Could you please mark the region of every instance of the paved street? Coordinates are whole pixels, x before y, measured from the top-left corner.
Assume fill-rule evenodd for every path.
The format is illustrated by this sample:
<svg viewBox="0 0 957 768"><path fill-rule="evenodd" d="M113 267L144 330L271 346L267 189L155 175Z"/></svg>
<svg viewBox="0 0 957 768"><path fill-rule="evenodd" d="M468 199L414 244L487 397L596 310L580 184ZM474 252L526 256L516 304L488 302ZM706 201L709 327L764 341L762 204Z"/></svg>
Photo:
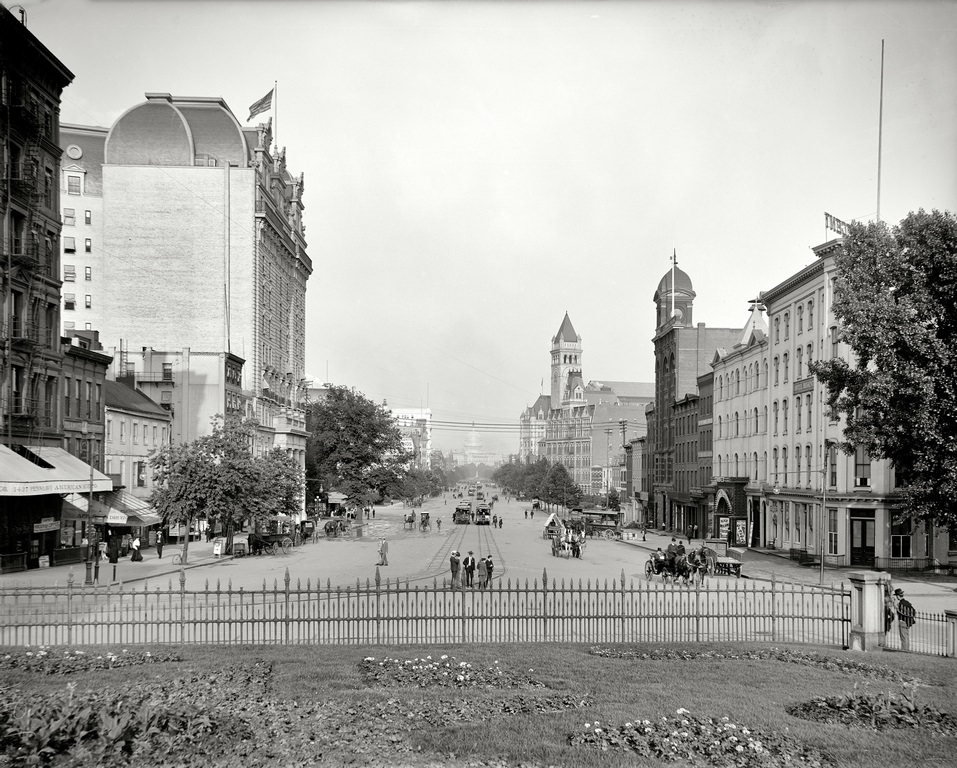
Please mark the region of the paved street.
<svg viewBox="0 0 957 768"><path fill-rule="evenodd" d="M671 534L647 533L645 542L589 540L582 559L552 557L550 544L541 534L548 514L540 513L527 520L524 513L530 503L497 501L492 512L504 518L503 528L452 524L453 498L428 499L415 513L429 512L433 523L430 533L404 527L404 515L408 510L401 504L378 508L363 537L328 539L320 532L318 538L294 549L290 555L213 558L211 543L191 542L185 577L188 588L231 584L233 588L257 589L283 582L287 568L294 585L296 580L347 587L374 581L376 576L378 537L385 536L389 542L389 565L378 569L382 579L412 583L427 583L449 577L448 560L451 549L458 549L463 556L471 549L477 557L491 555L495 564L494 579L530 584L547 573L549 579L599 582L619 580L623 571L627 580L645 580L644 567L649 552L658 546L667 547ZM180 547L168 544L160 561L153 550L145 550L143 562L134 563L125 558L116 565L118 580L141 588L179 582L181 567L171 562ZM820 584L820 570L799 565L784 556L747 551L741 578L767 580L776 579L813 585ZM941 612L946 608L957 609L954 580L914 581L898 578L919 611ZM72 573L76 585L84 583L83 565L43 569L0 576L0 587L65 584ZM825 585L847 585L846 576L852 569L840 570L825 570ZM105 562L100 569L100 585L109 583L113 566ZM721 576L718 581L735 579Z"/></svg>

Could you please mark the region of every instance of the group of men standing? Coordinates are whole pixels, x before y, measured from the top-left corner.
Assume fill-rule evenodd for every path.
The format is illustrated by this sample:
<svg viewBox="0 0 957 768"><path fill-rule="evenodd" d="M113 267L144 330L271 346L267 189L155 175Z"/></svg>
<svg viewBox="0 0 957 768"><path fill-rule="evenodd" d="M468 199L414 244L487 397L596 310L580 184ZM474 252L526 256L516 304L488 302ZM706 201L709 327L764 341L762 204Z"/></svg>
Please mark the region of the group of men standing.
<svg viewBox="0 0 957 768"><path fill-rule="evenodd" d="M466 557L462 559L458 550L452 550L450 557L450 565L452 588L459 588L463 587L463 578L465 587L474 588L475 573L478 572L478 589L484 589L490 584L494 570L494 564L491 556L485 556L476 561L473 551L469 551Z"/></svg>

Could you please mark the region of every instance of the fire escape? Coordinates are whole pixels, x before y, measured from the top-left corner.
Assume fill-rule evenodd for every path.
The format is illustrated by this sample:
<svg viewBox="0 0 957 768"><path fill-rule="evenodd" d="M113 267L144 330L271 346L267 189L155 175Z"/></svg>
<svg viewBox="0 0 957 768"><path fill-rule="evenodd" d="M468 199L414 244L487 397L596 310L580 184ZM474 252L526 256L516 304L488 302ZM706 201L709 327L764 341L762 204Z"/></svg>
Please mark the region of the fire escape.
<svg viewBox="0 0 957 768"><path fill-rule="evenodd" d="M43 175L42 123L37 102L28 102L26 93L8 95L11 103L3 112L5 171L3 194L4 235L3 239L4 291L5 310L2 327L3 377L3 413L7 416L4 438L30 436L37 428L49 428L54 426L45 398L46 364L37 355L44 343L44 277L50 277L48 257L41 249L42 211L46 195L52 193L43 186L51 181ZM47 338L53 334L47 329Z"/></svg>

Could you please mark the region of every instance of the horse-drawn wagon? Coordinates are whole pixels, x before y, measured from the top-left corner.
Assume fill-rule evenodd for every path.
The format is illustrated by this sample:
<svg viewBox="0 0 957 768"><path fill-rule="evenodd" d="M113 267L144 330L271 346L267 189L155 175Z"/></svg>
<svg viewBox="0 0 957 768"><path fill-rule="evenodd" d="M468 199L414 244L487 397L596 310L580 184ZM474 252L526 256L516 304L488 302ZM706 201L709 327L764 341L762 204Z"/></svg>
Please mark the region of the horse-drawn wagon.
<svg viewBox="0 0 957 768"><path fill-rule="evenodd" d="M292 550L294 544L292 537L284 533L263 533L251 532L248 537L248 545L250 553L254 555L265 554L289 554Z"/></svg>

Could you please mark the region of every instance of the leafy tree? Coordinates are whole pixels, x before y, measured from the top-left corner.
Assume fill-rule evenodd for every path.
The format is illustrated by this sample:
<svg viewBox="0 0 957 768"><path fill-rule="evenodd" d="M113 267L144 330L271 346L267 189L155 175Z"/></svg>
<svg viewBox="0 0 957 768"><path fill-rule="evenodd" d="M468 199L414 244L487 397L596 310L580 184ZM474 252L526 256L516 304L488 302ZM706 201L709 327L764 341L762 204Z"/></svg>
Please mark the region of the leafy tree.
<svg viewBox="0 0 957 768"><path fill-rule="evenodd" d="M302 473L292 458L278 448L261 457L251 455L256 435L256 422L231 418L222 423L218 417L213 420L211 433L186 444L168 446L151 458L156 485L150 500L167 523L184 526L188 532L198 520L205 518L210 526L220 521L227 532L227 551L231 546L233 529L247 521L258 526L278 514L292 514L301 510L302 492ZM189 539L187 534L182 560L187 560Z"/></svg>
<svg viewBox="0 0 957 768"><path fill-rule="evenodd" d="M616 488L611 488L608 494L607 501L609 510L620 511L620 502L619 493Z"/></svg>
<svg viewBox="0 0 957 768"><path fill-rule="evenodd" d="M581 489L574 482L564 465L560 463L555 463L548 468L542 493L542 500L549 505L559 505L569 508L578 506L581 499Z"/></svg>
<svg viewBox="0 0 957 768"><path fill-rule="evenodd" d="M387 408L376 404L354 390L343 386L329 388L321 400L310 405L307 411L307 429L310 433L307 443L306 462L308 476L316 482L321 482L326 490L335 489L344 494L348 500L361 506L385 496L400 496L407 458L402 450L400 431Z"/></svg>
<svg viewBox="0 0 957 768"><path fill-rule="evenodd" d="M953 213L921 210L908 216L892 229L883 224L853 224L836 261L837 273L833 311L840 321L842 338L852 346L854 362L837 359L814 363L810 369L828 386L829 404L847 417L841 447L848 455L861 445L872 457L890 459L897 469L901 490L903 516L953 526L957 523L957 330L957 219Z"/></svg>

